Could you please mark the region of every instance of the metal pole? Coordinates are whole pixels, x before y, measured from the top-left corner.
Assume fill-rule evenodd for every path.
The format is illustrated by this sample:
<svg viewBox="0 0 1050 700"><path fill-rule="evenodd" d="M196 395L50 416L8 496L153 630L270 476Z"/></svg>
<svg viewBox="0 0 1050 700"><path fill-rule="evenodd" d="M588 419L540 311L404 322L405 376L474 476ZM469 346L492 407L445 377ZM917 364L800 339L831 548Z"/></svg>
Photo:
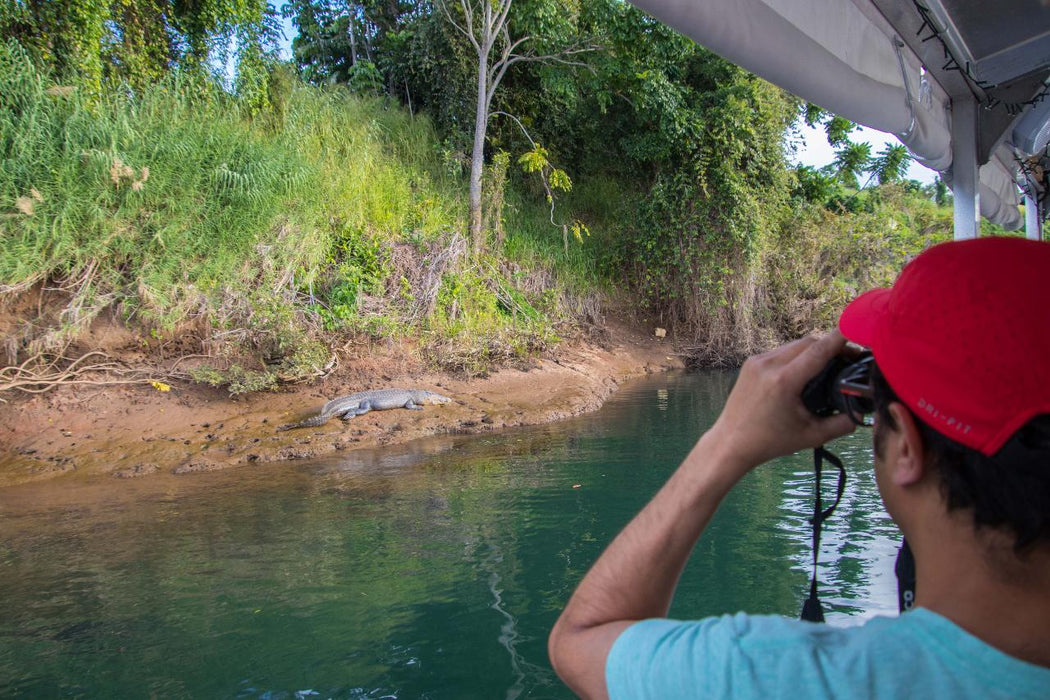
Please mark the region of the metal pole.
<svg viewBox="0 0 1050 700"><path fill-rule="evenodd" d="M954 203L954 239L976 238L979 233L980 208L979 203L979 166L977 158L977 102L971 97L955 97L952 102L952 187Z"/></svg>
<svg viewBox="0 0 1050 700"><path fill-rule="evenodd" d="M1042 240L1042 228L1041 223L1042 219L1038 199L1026 193L1025 200L1025 212L1026 238L1034 240Z"/></svg>

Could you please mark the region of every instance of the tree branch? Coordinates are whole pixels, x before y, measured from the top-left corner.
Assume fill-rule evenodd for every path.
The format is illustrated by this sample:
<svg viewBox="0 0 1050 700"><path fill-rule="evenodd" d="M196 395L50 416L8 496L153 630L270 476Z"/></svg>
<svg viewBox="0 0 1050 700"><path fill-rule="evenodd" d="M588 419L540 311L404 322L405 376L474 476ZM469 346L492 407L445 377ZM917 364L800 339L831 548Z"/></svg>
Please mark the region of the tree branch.
<svg viewBox="0 0 1050 700"><path fill-rule="evenodd" d="M463 9L467 27L469 30L471 37L474 37L473 14L473 6L466 0L460 0L460 4Z"/></svg>
<svg viewBox="0 0 1050 700"><path fill-rule="evenodd" d="M493 70L505 63L513 54L514 50L524 43L532 39L531 35L526 35L514 41L511 40L509 30L505 25L501 32L504 44L500 60L493 64Z"/></svg>
<svg viewBox="0 0 1050 700"><path fill-rule="evenodd" d="M513 120L517 124L532 147L535 148L536 144L518 117L509 113L502 111L496 111L489 116L505 116Z"/></svg>
<svg viewBox="0 0 1050 700"><path fill-rule="evenodd" d="M538 55L530 54L515 54L510 56L507 62L508 66L516 63L525 62L555 63L570 66L587 68L594 73L594 68L588 62L571 60L563 57L596 51L598 47L582 47L575 49L569 49L553 54Z"/></svg>
<svg viewBox="0 0 1050 700"><path fill-rule="evenodd" d="M495 23L493 26L493 34L499 32L506 27L506 22L512 2L512 0L500 0L500 6Z"/></svg>
<svg viewBox="0 0 1050 700"><path fill-rule="evenodd" d="M511 62L514 48L531 39L531 36L525 36L512 43L510 41L509 33L504 26L505 38L506 43L500 59L492 65L490 70L495 74L489 81L489 93L490 95L498 86Z"/></svg>
<svg viewBox="0 0 1050 700"><path fill-rule="evenodd" d="M551 224L556 227L565 227L565 224L560 224L555 221L555 202L553 192L549 184L546 169L555 167L548 160L547 164L539 174L539 178L545 192L546 198L549 204L549 216ZM502 111L492 112L491 116L505 116L511 119L518 125L526 139L528 140L533 149L537 148L537 144L533 139L518 117L509 113Z"/></svg>
<svg viewBox="0 0 1050 700"><path fill-rule="evenodd" d="M482 37L483 49L486 56L490 52L495 40L496 33L493 29L493 20L491 3L484 0L484 20L482 32Z"/></svg>
<svg viewBox="0 0 1050 700"><path fill-rule="evenodd" d="M467 5L465 0L460 0L461 7L463 7L469 29L462 26L454 20L445 0L439 0L437 4L441 7L447 20L454 28L467 37L476 50L480 52L481 48L473 34L472 15L467 12Z"/></svg>

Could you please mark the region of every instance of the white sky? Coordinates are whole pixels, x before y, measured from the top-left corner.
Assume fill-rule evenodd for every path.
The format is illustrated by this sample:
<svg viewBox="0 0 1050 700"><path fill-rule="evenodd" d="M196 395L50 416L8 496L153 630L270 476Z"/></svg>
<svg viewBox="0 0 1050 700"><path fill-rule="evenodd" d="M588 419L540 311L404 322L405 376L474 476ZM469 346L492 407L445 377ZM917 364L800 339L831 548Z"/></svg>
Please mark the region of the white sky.
<svg viewBox="0 0 1050 700"><path fill-rule="evenodd" d="M281 59L286 60L291 60L292 56L291 49L291 44L292 40L297 34L297 30L293 22L292 18L281 17L281 22L283 35L279 43L279 54Z"/></svg>
<svg viewBox="0 0 1050 700"><path fill-rule="evenodd" d="M797 150L794 156L788 159L794 164L807 165L819 168L834 161L834 149L827 141L826 135L822 127L810 127L800 120L799 127L802 136L796 142ZM887 143L896 144L901 142L894 136L864 126L848 135L853 142L867 142L871 144L871 152L873 156L879 153ZM906 175L907 178L917 180L925 184L932 184L938 173L913 161L910 165Z"/></svg>

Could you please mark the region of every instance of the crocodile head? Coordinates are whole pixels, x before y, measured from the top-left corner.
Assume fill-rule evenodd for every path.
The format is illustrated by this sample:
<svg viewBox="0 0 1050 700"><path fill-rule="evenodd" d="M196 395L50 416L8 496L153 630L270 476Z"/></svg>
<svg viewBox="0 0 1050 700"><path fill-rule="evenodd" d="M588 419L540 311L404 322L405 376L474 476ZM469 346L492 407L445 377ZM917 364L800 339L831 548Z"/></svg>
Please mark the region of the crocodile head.
<svg viewBox="0 0 1050 700"><path fill-rule="evenodd" d="M449 403L451 400L450 398L430 391L423 391L424 396L422 402L423 403L437 405Z"/></svg>

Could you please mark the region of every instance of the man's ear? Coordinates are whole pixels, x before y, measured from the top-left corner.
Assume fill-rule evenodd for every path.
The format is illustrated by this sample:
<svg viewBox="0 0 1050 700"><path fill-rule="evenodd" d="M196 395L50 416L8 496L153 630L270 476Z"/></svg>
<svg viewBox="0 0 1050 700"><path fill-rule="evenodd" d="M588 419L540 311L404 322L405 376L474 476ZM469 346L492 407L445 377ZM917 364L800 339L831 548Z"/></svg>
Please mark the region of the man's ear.
<svg viewBox="0 0 1050 700"><path fill-rule="evenodd" d="M923 442L914 416L904 405L898 402L891 402L887 408L898 429L891 432L887 438L896 443L892 449L896 457L891 466L891 479L896 486L910 486L921 480L925 473L925 455Z"/></svg>

